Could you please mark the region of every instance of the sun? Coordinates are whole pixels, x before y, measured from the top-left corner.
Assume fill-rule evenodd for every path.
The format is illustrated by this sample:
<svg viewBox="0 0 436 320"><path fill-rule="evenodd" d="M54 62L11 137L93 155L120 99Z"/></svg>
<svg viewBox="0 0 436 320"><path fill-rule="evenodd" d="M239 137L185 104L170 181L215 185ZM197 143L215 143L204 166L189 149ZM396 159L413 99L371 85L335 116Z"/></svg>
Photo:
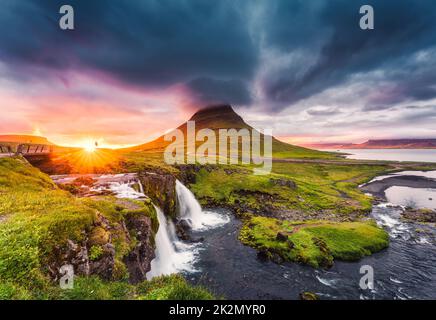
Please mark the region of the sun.
<svg viewBox="0 0 436 320"><path fill-rule="evenodd" d="M95 152L97 149L98 143L95 141L91 140L87 140L83 142L82 141L81 146L86 152L91 153Z"/></svg>
<svg viewBox="0 0 436 320"><path fill-rule="evenodd" d="M96 147L93 145L89 145L84 147L85 151L86 151L90 153L91 153L96 151Z"/></svg>

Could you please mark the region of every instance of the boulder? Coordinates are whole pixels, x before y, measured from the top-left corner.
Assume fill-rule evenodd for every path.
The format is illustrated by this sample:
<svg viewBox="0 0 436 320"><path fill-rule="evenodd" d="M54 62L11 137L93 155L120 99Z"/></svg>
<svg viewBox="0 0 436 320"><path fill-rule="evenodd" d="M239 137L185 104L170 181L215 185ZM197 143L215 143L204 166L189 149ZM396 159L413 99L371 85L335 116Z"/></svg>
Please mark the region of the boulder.
<svg viewBox="0 0 436 320"><path fill-rule="evenodd" d="M190 234L191 227L188 221L184 219L182 219L177 222L175 226L176 228L176 233L179 238L186 241L190 240L192 241Z"/></svg>
<svg viewBox="0 0 436 320"><path fill-rule="evenodd" d="M280 178L270 178L269 180L272 184L280 186L285 187L292 189L296 189L297 187L296 183L293 181L288 179Z"/></svg>
<svg viewBox="0 0 436 320"><path fill-rule="evenodd" d="M288 235L286 233L282 232L278 232L276 236L276 240L282 242L284 242L288 240Z"/></svg>
<svg viewBox="0 0 436 320"><path fill-rule="evenodd" d="M262 261L266 261L269 260L270 255L269 251L265 248L262 248L257 251L257 258Z"/></svg>

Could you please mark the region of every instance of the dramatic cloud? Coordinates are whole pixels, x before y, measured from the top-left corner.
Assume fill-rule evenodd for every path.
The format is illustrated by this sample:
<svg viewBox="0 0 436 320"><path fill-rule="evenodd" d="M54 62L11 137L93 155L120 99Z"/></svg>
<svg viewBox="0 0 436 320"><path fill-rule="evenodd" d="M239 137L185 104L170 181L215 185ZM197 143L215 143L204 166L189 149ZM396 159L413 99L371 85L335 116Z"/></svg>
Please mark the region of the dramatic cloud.
<svg viewBox="0 0 436 320"><path fill-rule="evenodd" d="M214 1L190 0L129 0L66 1L75 9L75 31L64 31L59 28L59 8L62 3L56 0L3 0L0 15L0 109L4 115L0 132L15 132L32 130L37 127L65 141L84 131L108 137L115 144L138 143L164 129L176 126L193 110L209 103L226 102L234 105L255 125L274 128L279 135L314 138L343 139L366 138L370 135L391 137L411 135L435 136L434 124L436 83L436 5L428 0L377 1L319 0L283 0L261 1L226 0ZM373 5L375 12L375 30L360 30L359 25L359 7L364 4ZM114 129L120 118L125 119L126 127ZM135 140L133 130L140 130L144 130ZM143 125L153 116L153 125ZM157 120L162 113L165 119ZM62 126L69 119L75 120ZM419 130L413 130L419 123Z"/></svg>
<svg viewBox="0 0 436 320"><path fill-rule="evenodd" d="M253 45L247 26L244 5L239 6L228 0L211 2L186 0L178 1L105 1L101 0L87 1L69 1L75 10L76 29L70 32L61 30L58 25L60 1L50 0L20 2L12 0L5 0L0 18L0 23L7 32L2 32L0 36L0 58L9 64L23 67L35 65L43 66L52 71L58 71L74 69L95 70L137 86L158 87L170 86L179 83L192 84L192 90L200 88L199 95L209 95L211 87L218 87L222 95L216 98L227 99L235 97L235 89L230 87L231 82L238 82L240 91L247 90L240 82L249 79L254 75L258 49ZM198 84L198 79L207 77L208 84ZM248 94L244 94L243 102L247 102ZM229 97L226 97L226 88L230 89Z"/></svg>
<svg viewBox="0 0 436 320"><path fill-rule="evenodd" d="M431 66L430 70L422 70L423 62L405 66L404 62L412 55L429 49L436 44L436 35L433 31L436 27L436 6L428 1L403 0L394 3L387 1L368 1L364 3L373 5L375 11L376 29L372 31L361 30L358 25L360 1L334 1L317 1L311 7L303 1L290 1L285 5L277 6L276 10L270 15L273 25L271 29L273 33L269 38L268 49L274 47L286 56L301 52L300 59L291 59L287 65L282 66L281 71L266 76L264 80L266 96L278 102L277 108L281 109L283 104L295 102L347 81L352 75L377 70L385 74L382 78L386 81L395 81L404 98L428 99L436 96L436 92L430 86L434 86L434 65L425 64L427 68ZM305 63L308 55L312 63ZM428 59L434 59L434 51ZM301 32L299 36L292 33L297 31ZM415 81L419 80L419 87ZM281 28L276 26L282 24Z"/></svg>

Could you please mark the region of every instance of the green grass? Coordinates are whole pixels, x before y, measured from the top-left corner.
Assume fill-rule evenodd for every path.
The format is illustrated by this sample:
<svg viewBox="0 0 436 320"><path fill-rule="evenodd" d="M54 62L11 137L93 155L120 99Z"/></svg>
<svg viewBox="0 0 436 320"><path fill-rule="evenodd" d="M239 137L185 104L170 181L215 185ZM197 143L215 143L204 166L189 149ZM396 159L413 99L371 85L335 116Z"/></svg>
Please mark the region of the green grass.
<svg viewBox="0 0 436 320"><path fill-rule="evenodd" d="M0 224L0 281L10 282L26 286L31 289L42 290L47 285L48 281L44 268L47 260L53 251L55 246L64 245L68 239L80 242L83 238L82 230L88 230L92 225L95 218L95 211L84 205L80 201L64 191L58 189L49 178L38 170L20 160L14 159L0 159L0 214L4 220Z"/></svg>
<svg viewBox="0 0 436 320"><path fill-rule="evenodd" d="M282 158L303 159L333 159L337 160L342 159L338 153L322 151L311 149L306 148L285 143L275 139L273 141L272 150L273 158L284 159Z"/></svg>
<svg viewBox="0 0 436 320"><path fill-rule="evenodd" d="M285 260L298 262L310 265L314 267L327 267L332 265L334 259L354 261L388 247L389 238L387 233L372 221L348 222L336 223L338 222L318 221L292 222L263 217L252 217L245 222L240 234L240 240L245 244L266 251L268 255L277 254ZM285 234L288 240L284 241L277 240L277 232Z"/></svg>
<svg viewBox="0 0 436 320"><path fill-rule="evenodd" d="M212 293L203 287L190 285L182 276L175 274L157 277L150 281L144 281L136 285L132 285L125 281L105 281L96 276L82 277L74 277L73 289L62 289L57 286L48 287L45 292L44 299L67 300L211 300L216 298ZM0 285L0 300L28 300L35 299L34 293L28 289L9 282L2 282Z"/></svg>
<svg viewBox="0 0 436 320"><path fill-rule="evenodd" d="M150 281L144 282L138 285L138 292L140 295L140 299L149 300L210 300L216 298L207 289L200 287L194 287L190 285L180 275L174 274L169 276L163 276L155 278Z"/></svg>
<svg viewBox="0 0 436 320"><path fill-rule="evenodd" d="M68 192L58 188L49 177L19 158L0 158L0 299L134 299L183 297L212 298L211 294L201 288L193 287L188 284L180 277L174 276L162 279L163 284L158 281L154 284L144 283L137 287L127 283L128 275L122 258L136 246L135 230L130 230L128 237L121 226L127 219L140 215L146 215L151 218L153 231L157 232L158 224L155 210L151 203L125 199L117 199L111 196L96 198L76 198ZM61 290L58 285L49 278L47 266L56 258L54 251L66 245L67 240L72 240L79 244L83 239L88 238L90 257L91 261L98 260L102 254L102 247L110 238L115 247L114 281L104 281L96 276L75 278L73 290ZM95 223L104 217L110 225L107 230L101 226L101 222Z"/></svg>
<svg viewBox="0 0 436 320"><path fill-rule="evenodd" d="M71 300L210 300L216 298L209 291L201 287L189 285L181 275L173 274L174 275L162 276L155 278L150 281L145 281L136 285L131 285L125 282L110 282L104 281L95 276L86 278L80 276L74 280L74 288L70 290L62 290L58 292L59 298Z"/></svg>

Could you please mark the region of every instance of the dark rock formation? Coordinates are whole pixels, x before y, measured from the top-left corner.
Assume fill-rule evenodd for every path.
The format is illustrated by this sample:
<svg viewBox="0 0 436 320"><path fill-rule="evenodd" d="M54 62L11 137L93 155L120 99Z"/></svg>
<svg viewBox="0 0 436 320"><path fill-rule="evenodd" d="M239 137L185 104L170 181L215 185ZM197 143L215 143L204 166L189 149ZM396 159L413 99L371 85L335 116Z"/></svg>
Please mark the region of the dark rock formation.
<svg viewBox="0 0 436 320"><path fill-rule="evenodd" d="M127 217L126 222L127 229L136 233L137 244L124 259L124 263L126 264L129 274L129 279L131 283L137 283L146 279L146 273L150 271L152 259L155 257L154 250L154 239L153 237L154 233L152 229L152 222L149 217L142 215L131 215Z"/></svg>
<svg viewBox="0 0 436 320"><path fill-rule="evenodd" d="M275 179L271 178L269 181L273 184L276 185L289 188L292 189L296 189L297 187L296 183L294 181L287 179L281 179L283 178Z"/></svg>
<svg viewBox="0 0 436 320"><path fill-rule="evenodd" d="M265 261L269 260L278 264L280 264L284 262L285 260L280 254L280 252L275 250L274 248L268 248L264 247L262 248L258 248L257 256L259 260L264 261Z"/></svg>
<svg viewBox="0 0 436 320"><path fill-rule="evenodd" d="M197 165L191 164L184 164L182 165L177 165L176 167L180 172L178 175L179 180L184 184L186 185L193 184L196 182L196 174L200 171L201 167Z"/></svg>
<svg viewBox="0 0 436 320"><path fill-rule="evenodd" d="M102 250L101 256L97 259L93 261L89 261L89 274L98 275L102 278L109 280L113 278L113 274L115 262L115 246L111 243L107 243L101 246Z"/></svg>
<svg viewBox="0 0 436 320"><path fill-rule="evenodd" d="M112 280L123 277L123 274L118 274L121 265L121 272L128 272L130 282L135 283L142 281L146 279L146 273L151 269L151 262L154 257L154 238L155 232L152 220L146 215L140 212L133 211L126 215L125 219L117 223L111 223L104 217L97 213L96 219L91 230L83 231L83 240L79 243L68 239L66 245L55 247L50 257L47 268L51 278L55 281L59 281L61 276L60 269L63 265L72 265L76 276L82 276L97 275L102 278L108 280ZM136 245L124 258L122 262L116 258L114 241L115 234L117 238L123 238L127 246L131 245L134 236ZM92 252L96 247L98 254L93 256Z"/></svg>
<svg viewBox="0 0 436 320"><path fill-rule="evenodd" d="M176 179L174 175L166 173L160 173L158 174L150 172L140 172L139 177L144 189L144 193L150 197L154 203L162 209L165 214L170 216L174 218L176 217L176 194L175 187Z"/></svg>
<svg viewBox="0 0 436 320"><path fill-rule="evenodd" d="M288 235L282 232L278 232L276 236L276 239L279 241L283 242L288 240Z"/></svg>
<svg viewBox="0 0 436 320"><path fill-rule="evenodd" d="M184 219L182 219L178 221L177 222L175 226L176 226L176 233L179 238L186 241L191 239L190 232L190 228L191 230L189 223Z"/></svg>
<svg viewBox="0 0 436 320"><path fill-rule="evenodd" d="M407 208L403 213L402 215L405 219L418 222L436 222L436 212L435 210L427 209L415 209Z"/></svg>

